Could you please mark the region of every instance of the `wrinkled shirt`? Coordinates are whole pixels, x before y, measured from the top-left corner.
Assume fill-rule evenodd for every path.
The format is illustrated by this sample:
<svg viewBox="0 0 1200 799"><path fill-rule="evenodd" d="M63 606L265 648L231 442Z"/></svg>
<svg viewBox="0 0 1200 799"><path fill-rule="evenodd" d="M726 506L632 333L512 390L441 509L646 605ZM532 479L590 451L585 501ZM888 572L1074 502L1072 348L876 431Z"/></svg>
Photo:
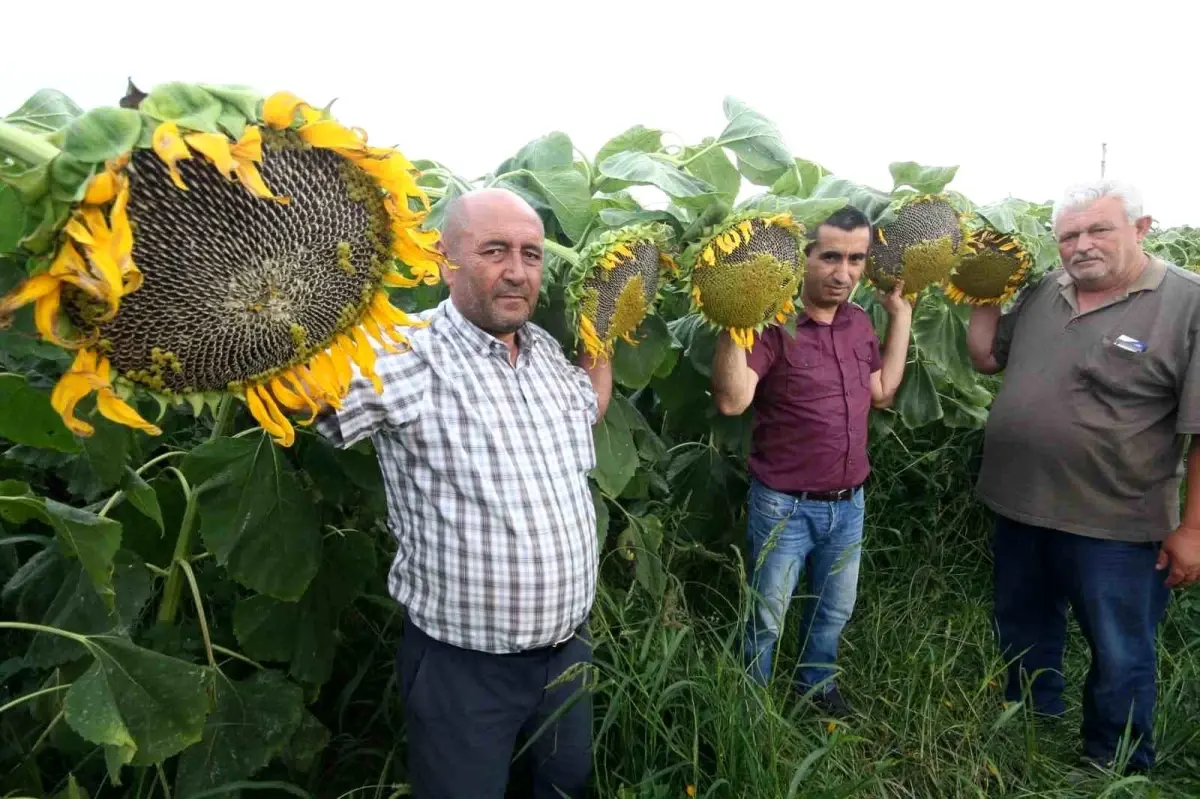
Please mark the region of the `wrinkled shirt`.
<svg viewBox="0 0 1200 799"><path fill-rule="evenodd" d="M594 599L597 569L596 517L587 477L595 465L592 426L598 418L598 398L585 371L567 361L559 344L545 331L529 323L517 332L518 358L513 366L507 345L467 321L448 299L433 311L421 315L430 322L426 328L404 329L412 350L398 354L379 353L376 368L385 388L380 395L357 370L343 407L320 418L316 428L339 448L370 437L386 484L389 524L399 544L388 579L389 590L417 626L433 638L459 647L504 654L553 644L568 638L586 619Z"/></svg>
<svg viewBox="0 0 1200 799"><path fill-rule="evenodd" d="M795 337L778 325L764 330L746 359L759 378L752 406L754 415L749 470L756 479L778 492L827 492L857 487L865 481L870 470L867 454L867 437L871 374L881 368L879 340L869 315L855 303L842 303L830 325L817 322L802 313L798 318Z"/></svg>

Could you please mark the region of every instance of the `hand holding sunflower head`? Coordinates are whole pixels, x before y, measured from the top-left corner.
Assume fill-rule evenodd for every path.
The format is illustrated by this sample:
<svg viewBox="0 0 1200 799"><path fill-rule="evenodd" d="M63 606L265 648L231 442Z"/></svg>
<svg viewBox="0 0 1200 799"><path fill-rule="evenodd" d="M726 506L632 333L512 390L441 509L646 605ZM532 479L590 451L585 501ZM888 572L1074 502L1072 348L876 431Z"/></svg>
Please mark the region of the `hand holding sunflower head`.
<svg viewBox="0 0 1200 799"><path fill-rule="evenodd" d="M31 303L37 328L44 340L76 352L75 361L53 390L52 403L73 433L90 436L93 427L74 413L78 402L95 392L97 411L110 420L157 435L159 430L127 402L137 393L150 394L162 403L190 401L195 407L234 394L277 441L290 447L296 434L285 410L313 417L322 405L337 406L349 387L352 363L381 390L372 340L392 352L408 343L399 328L421 324L390 304L388 289L438 283L443 259L435 247L438 232L421 228L430 205L412 164L394 148L369 146L365 132L347 127L286 91L261 99L246 89L172 83L113 108L98 108L74 120L66 131L61 152L41 138L10 127L0 130L0 143L27 155L21 198L30 210L56 209L29 174L74 175L71 199L23 242L34 257L32 275L0 302L0 319ZM72 142L97 140L96 130L108 147L72 148Z"/></svg>

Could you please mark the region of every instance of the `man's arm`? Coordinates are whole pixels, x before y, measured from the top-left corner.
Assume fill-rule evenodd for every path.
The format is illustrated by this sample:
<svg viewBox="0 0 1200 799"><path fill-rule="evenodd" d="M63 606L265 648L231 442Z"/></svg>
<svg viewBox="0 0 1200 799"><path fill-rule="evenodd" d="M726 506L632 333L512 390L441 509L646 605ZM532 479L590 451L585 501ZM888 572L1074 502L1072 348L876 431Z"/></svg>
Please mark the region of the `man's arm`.
<svg viewBox="0 0 1200 799"><path fill-rule="evenodd" d="M911 331L913 308L901 294L902 284L897 284L892 293L888 295L883 304L889 316L888 328L886 335L881 368L871 375L871 397L873 408L884 409L891 406L902 381L906 367L908 348Z"/></svg>
<svg viewBox="0 0 1200 799"><path fill-rule="evenodd" d="M719 412L725 415L732 416L740 415L749 407L753 399L758 381L758 374L748 365L747 353L732 340L727 331L721 331L717 339L711 370L711 380L715 403ZM760 337L759 342L760 347L764 343Z"/></svg>
<svg viewBox="0 0 1200 799"><path fill-rule="evenodd" d="M990 375L1001 371L1002 367L994 356L993 349L1001 314L1000 306L974 306L970 312L967 334L967 344L970 359L974 368L980 373Z"/></svg>
<svg viewBox="0 0 1200 799"><path fill-rule="evenodd" d="M580 367L586 372L594 390L597 396L598 408L596 424L603 420L612 394L612 367L610 359L594 359L581 349L577 362Z"/></svg>
<svg viewBox="0 0 1200 799"><path fill-rule="evenodd" d="M1164 542L1158 556L1157 569L1161 571L1169 569L1166 584L1171 587L1185 587L1200 582L1200 438L1193 436L1186 459L1187 491L1185 507L1180 525ZM1196 485L1192 485L1194 477Z"/></svg>

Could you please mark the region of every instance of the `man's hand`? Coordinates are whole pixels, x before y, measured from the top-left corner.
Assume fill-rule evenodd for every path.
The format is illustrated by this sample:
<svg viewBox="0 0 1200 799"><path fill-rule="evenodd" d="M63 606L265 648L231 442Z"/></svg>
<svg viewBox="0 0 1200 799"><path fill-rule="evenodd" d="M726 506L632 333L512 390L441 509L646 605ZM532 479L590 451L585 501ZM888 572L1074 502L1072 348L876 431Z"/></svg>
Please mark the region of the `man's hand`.
<svg viewBox="0 0 1200 799"><path fill-rule="evenodd" d="M894 316L906 314L911 315L913 311L913 305L909 303L903 294L903 280L898 280L886 295L882 292L876 292L877 300L889 316Z"/></svg>
<svg viewBox="0 0 1200 799"><path fill-rule="evenodd" d="M1170 587L1185 588L1200 581L1200 528L1190 527L1181 525L1164 541L1158 557L1156 568L1161 571L1170 568L1165 584Z"/></svg>

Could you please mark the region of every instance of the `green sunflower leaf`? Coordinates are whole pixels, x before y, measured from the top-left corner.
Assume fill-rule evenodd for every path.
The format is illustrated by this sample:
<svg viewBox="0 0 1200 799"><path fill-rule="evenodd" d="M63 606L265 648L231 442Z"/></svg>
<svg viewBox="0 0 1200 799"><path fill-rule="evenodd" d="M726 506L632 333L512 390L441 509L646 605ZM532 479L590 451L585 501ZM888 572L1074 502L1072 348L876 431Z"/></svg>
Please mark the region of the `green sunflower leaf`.
<svg viewBox="0 0 1200 799"><path fill-rule="evenodd" d="M71 453L80 452L80 446L73 434L65 427L61 417L51 405L47 394L29 385L24 376L11 374L0 374L0 437L19 444Z"/></svg>
<svg viewBox="0 0 1200 799"><path fill-rule="evenodd" d="M255 592L291 601L302 596L316 572L321 550L319 525L311 499L303 490L294 470L266 433L256 436L217 439L197 447L184 460L182 469L193 485L200 516L200 532L206 547L237 582Z"/></svg>
<svg viewBox="0 0 1200 799"><path fill-rule="evenodd" d="M215 707L206 720L201 743L184 751L178 764L176 794L185 797L251 776L282 751L300 726L304 709L302 689L275 671L262 671L240 681L218 678L214 681Z"/></svg>
<svg viewBox="0 0 1200 799"><path fill-rule="evenodd" d="M29 559L5 585L1 595L4 600L17 608L17 619L82 634L97 634L111 632L127 633L135 627L153 589L151 576L140 557L123 548L114 555L113 586L117 597L112 609L107 606L80 562L65 555L59 547L49 546ZM25 651L25 665L34 668L51 668L76 659L87 653L77 642L52 634L36 633Z"/></svg>
<svg viewBox="0 0 1200 799"><path fill-rule="evenodd" d="M87 741L106 746L112 753L110 768L114 765L150 765L160 763L200 740L209 708L207 689L210 674L205 668L140 647L123 638L112 636L88 637L87 647L94 659L92 666L73 683L65 698L65 720L72 729Z"/></svg>
<svg viewBox="0 0 1200 799"><path fill-rule="evenodd" d="M139 111L158 122L174 121L179 127L196 131L209 132L217 132L217 122L223 110L221 101L215 96L196 85L177 82L172 82L155 87L141 103Z"/></svg>
<svg viewBox="0 0 1200 799"><path fill-rule="evenodd" d="M647 387L662 362L675 344L664 320L657 315L648 315L632 336L639 342L638 346L632 346L622 339L618 340L615 346L612 366L614 379L623 386L636 390Z"/></svg>
<svg viewBox="0 0 1200 799"><path fill-rule="evenodd" d="M895 220L895 213L890 206L893 198L888 194L876 189L828 174L820 180L808 199L839 198L846 198L850 205L864 213L874 225L883 225Z"/></svg>
<svg viewBox="0 0 1200 799"><path fill-rule="evenodd" d="M299 681L320 686L330 677L336 646L337 624L341 613L361 591L375 569L375 554L371 540L364 534L352 530L326 538L323 549L320 570L299 601L287 602L261 595L239 600L234 612L234 633L246 654L255 659L290 663L289 673Z"/></svg>
<svg viewBox="0 0 1200 799"><path fill-rule="evenodd" d="M81 108L62 92L54 89L41 89L34 94L18 109L5 117L4 121L37 134L48 134L62 129L83 113Z"/></svg>
<svg viewBox="0 0 1200 799"><path fill-rule="evenodd" d="M727 97L724 102L724 111L729 124L716 140L720 145L733 150L737 157L738 170L749 180L759 185L770 186L794 165L793 158L774 123L735 97Z"/></svg>
<svg viewBox="0 0 1200 799"><path fill-rule="evenodd" d="M610 157L622 152L641 152L646 153L659 151L662 147L662 131L638 124L630 128L606 142L597 152L594 161L598 164Z"/></svg>
<svg viewBox="0 0 1200 799"><path fill-rule="evenodd" d="M711 137L706 137L698 146L685 148L682 157L688 172L715 188L717 197L728 204L733 205L741 187L742 177L723 149L718 146L713 146L715 142Z"/></svg>
<svg viewBox="0 0 1200 799"><path fill-rule="evenodd" d="M221 101L228 109L232 109L245 120L259 119L259 109L263 99L260 93L249 87L202 84L201 89Z"/></svg>
<svg viewBox="0 0 1200 799"><path fill-rule="evenodd" d="M630 184L653 185L673 197L697 197L714 194L717 190L711 184L685 172L673 164L657 159L646 153L632 152L623 152L612 156L597 165L601 175L620 180Z"/></svg>
<svg viewBox="0 0 1200 799"><path fill-rule="evenodd" d="M751 209L767 212L788 212L811 233L816 227L833 213L848 204L848 198L799 198L767 193L750 198L737 206L739 211Z"/></svg>
<svg viewBox="0 0 1200 799"><path fill-rule="evenodd" d="M794 159L795 169L789 170L772 185L769 191L773 194L784 195L804 198L809 197L822 178L831 173L817 163L799 158Z"/></svg>
<svg viewBox="0 0 1200 799"><path fill-rule="evenodd" d="M131 468L126 466L122 488L133 506L150 519L155 522L161 533L164 529L162 515L157 495L153 487Z"/></svg>
<svg viewBox="0 0 1200 799"><path fill-rule="evenodd" d="M918 358L908 368L897 394L893 407L905 426L910 429L915 429L943 418L943 412L932 376L922 360Z"/></svg>
<svg viewBox="0 0 1200 799"><path fill-rule="evenodd" d="M928 167L920 165L915 162L895 162L889 165L889 169L894 181L893 192L906 186L911 188L922 194L936 194L942 192L945 188L955 177L958 167Z"/></svg>
<svg viewBox="0 0 1200 799"><path fill-rule="evenodd" d="M971 368L966 341L966 321L960 316L962 312L949 303L935 297L929 297L915 312L912 324L912 334L915 345L924 357L932 361L942 372L947 380L962 391L971 391L977 383L976 372Z"/></svg>
<svg viewBox="0 0 1200 799"><path fill-rule="evenodd" d="M51 162L49 171L51 196L60 203L76 203L84 198L89 180L101 169L101 164L79 158L69 151L63 151Z"/></svg>
<svg viewBox="0 0 1200 799"><path fill-rule="evenodd" d="M114 567L113 558L120 546L121 528L119 523L89 512L34 495L26 484L15 481L2 481L0 485L0 518L18 525L30 520L37 520L54 530L60 547L66 556L78 559L107 606L112 608L114 595L112 580Z"/></svg>
<svg viewBox="0 0 1200 799"><path fill-rule="evenodd" d="M71 122L66 129L62 151L87 164L100 164L129 152L137 142L141 132L142 122L139 113L131 109L108 107L100 107L91 110Z"/></svg>
<svg viewBox="0 0 1200 799"><path fill-rule="evenodd" d="M536 171L546 171L573 166L573 143L567 134L557 131L527 143L512 157L501 163L496 172L497 175L525 170Z"/></svg>
<svg viewBox="0 0 1200 799"><path fill-rule="evenodd" d="M312 769L317 757L326 747L331 737L329 730L307 709L303 709L301 714L302 718L299 726L280 755L281 759L291 767L302 773L308 773Z"/></svg>
<svg viewBox="0 0 1200 799"><path fill-rule="evenodd" d="M593 433L597 463L592 475L603 492L610 496L618 496L636 473L639 460L636 446L626 418L618 406L625 399L615 392L608 409L601 423L593 427Z"/></svg>
<svg viewBox="0 0 1200 799"><path fill-rule="evenodd" d="M587 229L591 216L591 192L586 178L572 167L550 170L525 172L532 184L532 188L546 201L568 237L577 242Z"/></svg>
<svg viewBox="0 0 1200 799"><path fill-rule="evenodd" d="M608 530L610 523L610 512L604 498L594 485L589 485L596 516L597 536L597 543L598 549L602 551L608 534Z"/></svg>
<svg viewBox="0 0 1200 799"><path fill-rule="evenodd" d="M25 236L29 213L20 193L13 187L6 184L0 184L0 253L10 253L16 250L20 241Z"/></svg>

